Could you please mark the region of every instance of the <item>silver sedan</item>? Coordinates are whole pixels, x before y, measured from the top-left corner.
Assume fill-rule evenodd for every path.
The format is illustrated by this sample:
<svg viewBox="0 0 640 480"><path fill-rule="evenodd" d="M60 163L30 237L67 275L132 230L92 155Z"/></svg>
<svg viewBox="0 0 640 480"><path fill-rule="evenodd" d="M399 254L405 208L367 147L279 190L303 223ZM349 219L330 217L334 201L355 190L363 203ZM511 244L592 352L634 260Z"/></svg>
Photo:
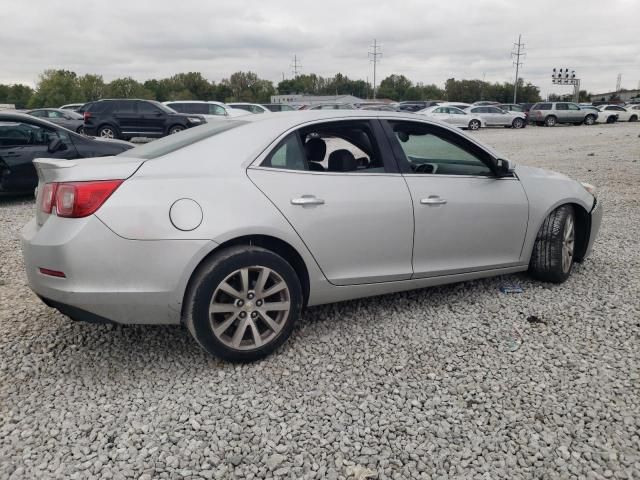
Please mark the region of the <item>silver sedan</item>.
<svg viewBox="0 0 640 480"><path fill-rule="evenodd" d="M28 283L46 304L75 319L96 322L184 324L204 350L228 360L247 361L264 357L287 340L303 307L528 270L536 279L560 283L569 277L574 263L588 257L601 222L602 208L591 187L550 171L516 165L457 129L415 114L368 111L316 111L247 116L201 126L141 146L114 157L72 160L36 159L39 180L36 215L21 232Z"/></svg>
<svg viewBox="0 0 640 480"><path fill-rule="evenodd" d="M485 120L480 116L468 113L454 106L441 105L437 105L415 112L418 114L434 118L457 127L472 130L477 130L482 127L486 126Z"/></svg>
<svg viewBox="0 0 640 480"><path fill-rule="evenodd" d="M477 116L481 118L485 121L487 126L499 126L517 128L524 128L527 123L526 115L522 112L517 112L507 111L495 106L472 106L464 110L469 114Z"/></svg>

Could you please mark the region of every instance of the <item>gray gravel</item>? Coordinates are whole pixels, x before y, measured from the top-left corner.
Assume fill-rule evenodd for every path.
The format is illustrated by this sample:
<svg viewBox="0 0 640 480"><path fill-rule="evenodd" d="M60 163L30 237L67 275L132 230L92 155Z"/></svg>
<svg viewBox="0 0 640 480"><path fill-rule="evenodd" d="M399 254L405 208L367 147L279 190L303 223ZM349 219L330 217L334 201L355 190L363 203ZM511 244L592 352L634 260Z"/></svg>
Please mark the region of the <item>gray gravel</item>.
<svg viewBox="0 0 640 480"><path fill-rule="evenodd" d="M102 326L75 323L45 306L27 289L18 240L19 229L33 213L31 199L0 199L0 479L35 478L151 478L432 479L557 479L640 478L640 255L637 242L640 237L640 124L479 131L474 134L520 163L549 167L597 185L606 208L603 226L593 256L562 286L535 283L523 274L308 309L287 345L267 360L251 365L228 365L204 355L182 327ZM498 288L505 283L518 283L525 291L521 294L501 294Z"/></svg>

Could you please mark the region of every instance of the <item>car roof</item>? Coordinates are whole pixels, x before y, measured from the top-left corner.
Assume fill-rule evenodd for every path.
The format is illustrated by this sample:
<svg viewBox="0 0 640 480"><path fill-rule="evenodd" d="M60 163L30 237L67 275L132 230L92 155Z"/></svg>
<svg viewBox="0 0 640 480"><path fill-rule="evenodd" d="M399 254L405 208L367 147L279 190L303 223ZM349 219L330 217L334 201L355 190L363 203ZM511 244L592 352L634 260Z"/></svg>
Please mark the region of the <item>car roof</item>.
<svg viewBox="0 0 640 480"><path fill-rule="evenodd" d="M213 101L191 100L171 100L169 101L165 101L161 103L165 104L165 105L173 103L183 103L202 104L214 104L223 106L227 106L223 102Z"/></svg>

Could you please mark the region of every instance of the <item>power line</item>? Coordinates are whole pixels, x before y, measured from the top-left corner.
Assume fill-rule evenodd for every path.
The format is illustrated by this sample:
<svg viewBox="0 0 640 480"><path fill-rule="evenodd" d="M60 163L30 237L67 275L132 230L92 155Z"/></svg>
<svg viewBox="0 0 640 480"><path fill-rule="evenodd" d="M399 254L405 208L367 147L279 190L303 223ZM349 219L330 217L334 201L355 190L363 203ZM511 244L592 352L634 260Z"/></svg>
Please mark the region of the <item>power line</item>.
<svg viewBox="0 0 640 480"><path fill-rule="evenodd" d="M378 57L382 57L382 53L380 50L380 45L378 44L376 39L374 39L373 44L369 47L373 50L368 52L368 57L369 55L370 60L373 64L373 99L376 99L376 74L377 64L379 61Z"/></svg>
<svg viewBox="0 0 640 480"><path fill-rule="evenodd" d="M300 59L298 59L297 55L294 55L293 60L291 65L293 76L295 79L299 76L302 66L299 62Z"/></svg>
<svg viewBox="0 0 640 480"><path fill-rule="evenodd" d="M524 43L521 43L521 34L519 34L518 41L517 43L514 43L514 50L511 54L512 58L514 59L513 64L515 65L516 69L514 88L513 104L517 103L517 93L519 74L519 67L524 65L519 58L527 56L524 52Z"/></svg>

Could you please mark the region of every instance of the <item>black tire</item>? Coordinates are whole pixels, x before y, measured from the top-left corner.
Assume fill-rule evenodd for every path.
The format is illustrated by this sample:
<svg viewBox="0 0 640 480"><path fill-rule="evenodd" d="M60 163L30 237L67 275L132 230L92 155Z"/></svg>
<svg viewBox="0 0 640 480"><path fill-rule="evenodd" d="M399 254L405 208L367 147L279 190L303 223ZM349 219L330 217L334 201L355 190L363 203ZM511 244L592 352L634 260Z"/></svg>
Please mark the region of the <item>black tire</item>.
<svg viewBox="0 0 640 480"><path fill-rule="evenodd" d="M512 124L511 126L516 129L524 128L525 126L525 122L523 119L519 118L515 118L512 122Z"/></svg>
<svg viewBox="0 0 640 480"><path fill-rule="evenodd" d="M633 115L629 118L629 122L634 122L638 121L638 117L637 115Z"/></svg>
<svg viewBox="0 0 640 480"><path fill-rule="evenodd" d="M551 115L547 117L544 122L544 125L548 127L552 127L556 125L557 123L557 119L555 116Z"/></svg>
<svg viewBox="0 0 640 480"><path fill-rule="evenodd" d="M480 129L481 125L480 121L474 119L469 122L468 127L469 130L475 131Z"/></svg>
<svg viewBox="0 0 640 480"><path fill-rule="evenodd" d="M606 123L608 124L612 124L616 122L617 119L616 118L614 115L610 115L612 116L607 117Z"/></svg>
<svg viewBox="0 0 640 480"><path fill-rule="evenodd" d="M245 245L241 245L222 250L214 255L199 267L192 278L185 300L183 320L191 334L201 347L211 354L228 361L249 362L264 358L284 343L290 335L301 311L303 300L303 296L299 278L290 264L280 256L264 248ZM257 273L250 269L265 268L275 272L278 282L273 283L280 285L279 281L284 281L290 308L280 320L271 318L280 328L277 332L273 329L268 328L267 323L258 315L254 321L252 308L258 310L260 298L271 298L256 295L251 302L245 298L245 304L237 306L237 302L223 305L231 305L241 314L244 310L244 318L236 317L221 333L215 334L212 327L217 322L219 327L236 314L229 313L228 317L215 317L226 313L210 313L210 307L215 295L225 295L219 287L233 279L236 272L242 269L249 269L247 276L249 284L254 286L241 287L242 291L251 292L259 281L255 277ZM245 327L240 342L246 342L242 349L236 349L226 344L244 322ZM256 342L255 332L260 330L259 326L263 328L261 335L267 335L268 341L257 347L252 347ZM235 298L229 295L229 299Z"/></svg>
<svg viewBox="0 0 640 480"><path fill-rule="evenodd" d="M186 128L182 125L174 125L169 128L168 133L170 135L184 131Z"/></svg>
<svg viewBox="0 0 640 480"><path fill-rule="evenodd" d="M534 123L538 126L544 126L544 122L537 121Z"/></svg>
<svg viewBox="0 0 640 480"><path fill-rule="evenodd" d="M562 283L569 277L575 258L575 214L572 205L563 205L554 210L544 221L537 235L529 265L529 271L534 278L545 282ZM565 234L568 228L572 229L573 240L569 262L563 262L563 252L565 244Z"/></svg>
<svg viewBox="0 0 640 480"><path fill-rule="evenodd" d="M76 133L83 135L84 135L84 126L80 126L76 129Z"/></svg>
<svg viewBox="0 0 640 480"><path fill-rule="evenodd" d="M583 123L588 126L595 124L596 120L596 117L593 115L587 115L584 120Z"/></svg>
<svg viewBox="0 0 640 480"><path fill-rule="evenodd" d="M119 139L120 135L117 129L113 126L109 124L103 124L98 128L96 132L98 137L107 138Z"/></svg>

